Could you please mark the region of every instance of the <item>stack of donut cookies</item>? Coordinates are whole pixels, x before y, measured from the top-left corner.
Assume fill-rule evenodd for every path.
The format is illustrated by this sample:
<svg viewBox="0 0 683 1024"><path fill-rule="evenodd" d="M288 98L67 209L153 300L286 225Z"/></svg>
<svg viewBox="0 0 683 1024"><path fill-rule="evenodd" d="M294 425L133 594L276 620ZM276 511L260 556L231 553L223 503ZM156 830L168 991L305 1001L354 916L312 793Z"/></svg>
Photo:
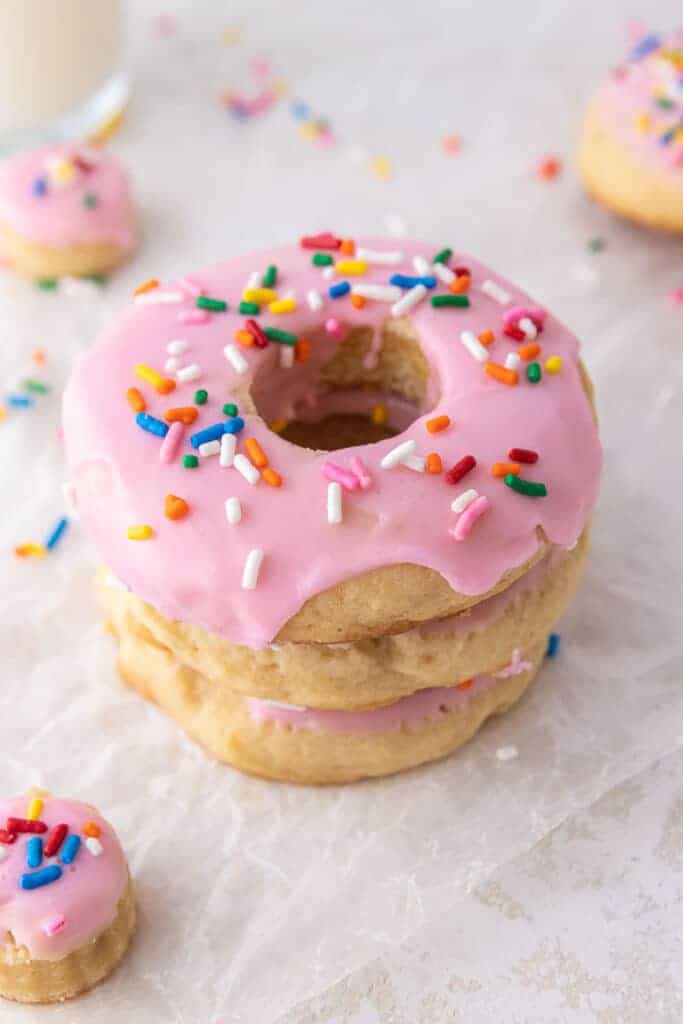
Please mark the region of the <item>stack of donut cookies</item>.
<svg viewBox="0 0 683 1024"><path fill-rule="evenodd" d="M167 711L214 756L258 776L308 783L339 783L396 772L446 755L466 741L490 715L506 710L522 696L542 665L549 634L575 590L585 561L590 517L598 491L601 454L588 377L579 359L577 339L553 316L510 283L462 253L402 240L351 240L325 232L288 247L244 255L173 282L147 281L76 366L64 398L64 431L74 505L104 564L98 582L108 624L119 641L119 670L126 681Z"/></svg>

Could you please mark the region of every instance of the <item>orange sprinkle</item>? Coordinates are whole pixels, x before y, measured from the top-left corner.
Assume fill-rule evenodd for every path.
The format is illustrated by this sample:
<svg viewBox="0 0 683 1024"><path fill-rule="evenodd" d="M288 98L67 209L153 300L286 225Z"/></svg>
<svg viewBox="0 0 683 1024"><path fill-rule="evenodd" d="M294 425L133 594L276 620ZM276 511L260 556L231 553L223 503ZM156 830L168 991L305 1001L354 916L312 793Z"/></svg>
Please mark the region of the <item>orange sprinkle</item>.
<svg viewBox="0 0 683 1024"><path fill-rule="evenodd" d="M450 426L450 417L447 415L441 415L431 419L426 422L426 429L431 433L437 433L444 430Z"/></svg>
<svg viewBox="0 0 683 1024"><path fill-rule="evenodd" d="M234 334L234 337L236 341L245 347L252 347L254 344L254 337L249 331L242 329L237 329Z"/></svg>
<svg viewBox="0 0 683 1024"><path fill-rule="evenodd" d="M351 302L353 306L357 309L362 309L365 305L367 300L364 296L352 293L350 297Z"/></svg>
<svg viewBox="0 0 683 1024"><path fill-rule="evenodd" d="M518 384L518 374L516 371L509 369L502 365L491 361L487 361L484 367L486 372L492 377L510 386Z"/></svg>
<svg viewBox="0 0 683 1024"><path fill-rule="evenodd" d="M193 405L186 407L174 407L167 410L164 414L164 419L170 423L178 421L186 425L191 425L197 419L198 411Z"/></svg>
<svg viewBox="0 0 683 1024"><path fill-rule="evenodd" d="M428 473L433 474L439 474L442 470L442 461L440 456L438 453L432 452L427 455L425 462L425 468Z"/></svg>
<svg viewBox="0 0 683 1024"><path fill-rule="evenodd" d="M458 294L467 291L470 285L471 279L469 275L463 274L454 279L449 286L450 293Z"/></svg>
<svg viewBox="0 0 683 1024"><path fill-rule="evenodd" d="M517 350L520 358L526 361L530 361L536 357L541 351L541 347L539 343L535 342L532 342L521 345Z"/></svg>
<svg viewBox="0 0 683 1024"><path fill-rule="evenodd" d="M32 361L39 365L44 365L46 361L46 355L44 351L40 349L36 349L32 354Z"/></svg>
<svg viewBox="0 0 683 1024"><path fill-rule="evenodd" d="M163 395L168 394L175 390L176 386L176 382L171 379L166 378L161 380L156 389L158 393Z"/></svg>
<svg viewBox="0 0 683 1024"><path fill-rule="evenodd" d="M297 362L306 362L310 357L311 347L310 342L305 339L301 338L295 343L295 358Z"/></svg>
<svg viewBox="0 0 683 1024"><path fill-rule="evenodd" d="M127 391L127 400L132 409L136 412L146 411L146 403L144 398L138 389L134 387L130 387Z"/></svg>
<svg viewBox="0 0 683 1024"><path fill-rule="evenodd" d="M267 468L262 471L262 476L266 483L273 487L280 487L282 483L282 477L277 471L272 468Z"/></svg>
<svg viewBox="0 0 683 1024"><path fill-rule="evenodd" d="M259 443L255 438L251 437L246 439L245 443L245 447L252 462L257 468L265 468L268 464L268 460Z"/></svg>
<svg viewBox="0 0 683 1024"><path fill-rule="evenodd" d="M486 346L492 344L495 340L495 335L493 331L487 329L477 336L480 343Z"/></svg>
<svg viewBox="0 0 683 1024"><path fill-rule="evenodd" d="M89 837L97 838L101 835L101 830L99 826L94 822L89 820L84 824L83 829L83 834Z"/></svg>
<svg viewBox="0 0 683 1024"><path fill-rule="evenodd" d="M474 681L473 679L469 679L459 684L457 684L457 688L463 690L467 690L472 687Z"/></svg>
<svg viewBox="0 0 683 1024"><path fill-rule="evenodd" d="M137 296L143 294L152 290L158 287L159 283L158 279L153 278L146 281L137 287L133 292L133 296Z"/></svg>
<svg viewBox="0 0 683 1024"><path fill-rule="evenodd" d="M182 518L188 514L189 510L189 504L183 499L173 494L169 494L165 496L164 510L166 517L172 520L177 520Z"/></svg>
<svg viewBox="0 0 683 1024"><path fill-rule="evenodd" d="M491 475L497 478L501 478L508 474L518 475L520 471L520 465L515 462L495 462L491 468Z"/></svg>
<svg viewBox="0 0 683 1024"><path fill-rule="evenodd" d="M345 255L353 256L355 253L355 242L350 239L344 239L341 243L340 248L340 252Z"/></svg>
<svg viewBox="0 0 683 1024"><path fill-rule="evenodd" d="M282 433L288 426L288 422L285 418L281 418L274 421L270 424L270 429L274 432L278 434Z"/></svg>
<svg viewBox="0 0 683 1024"><path fill-rule="evenodd" d="M26 543L15 547L14 552L16 556L23 558L35 556L36 557L43 557L47 554L46 550L43 546L32 543Z"/></svg>

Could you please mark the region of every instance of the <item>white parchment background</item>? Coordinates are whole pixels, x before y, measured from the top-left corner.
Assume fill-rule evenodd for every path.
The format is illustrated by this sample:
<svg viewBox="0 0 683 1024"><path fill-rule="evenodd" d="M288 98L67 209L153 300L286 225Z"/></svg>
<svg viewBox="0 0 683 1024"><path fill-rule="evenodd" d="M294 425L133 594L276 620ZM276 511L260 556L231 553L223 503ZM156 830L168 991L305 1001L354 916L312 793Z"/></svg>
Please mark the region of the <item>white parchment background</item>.
<svg viewBox="0 0 683 1024"><path fill-rule="evenodd" d="M627 11L620 3L430 3L188 3L131 4L134 100L124 129L112 144L135 177L145 239L137 259L105 288L44 294L5 272L0 278L0 363L4 388L26 372L36 346L48 352L49 396L1 426L0 751L3 793L38 784L97 803L119 830L137 883L140 931L126 963L106 985L72 1004L43 1011L0 1007L2 1022L255 1024L304 1019L294 1007L382 957L393 958L394 982L424 991L430 961L441 972L457 905L461 941L477 914L466 893L525 857L552 829L662 758L678 756L683 738L681 609L680 456L683 421L683 309L666 301L671 288L683 285L683 246L619 224L585 199L570 166L581 109L593 86L622 52ZM527 288L576 330L596 384L607 463L587 579L561 629L563 647L521 707L491 725L455 759L387 781L322 792L254 781L211 762L163 716L124 688L114 672L114 644L101 632L91 589L94 555L74 524L54 555L41 562L15 560L11 548L21 540L41 540L62 510L60 485L65 476L58 438L59 395L71 359L142 279L190 270L248 247L289 240L327 226L347 235L402 231L481 256ZM239 124L217 106L217 93L230 85L254 91L247 60L261 51L270 55L291 91L331 120L340 144L324 150L301 138L286 103L258 119ZM532 1020L533 991L514 1018L489 976L493 1001L470 1006L466 988L453 997L453 1013L420 1007L385 1021ZM536 159L552 151L565 159L565 174L555 183L539 182L530 171ZM678 4L662 1L643 13L657 26L673 26ZM375 156L393 161L394 177L383 182L360 162ZM175 34L163 38L149 19L162 12L178 14ZM439 142L447 131L462 135L462 153L446 157ZM482 974L491 937L471 954L470 972ZM504 743L518 746L519 759L501 764L494 753ZM222 45L223 29L242 27L240 45ZM590 943L590 913L571 926ZM608 242L603 252L589 253L586 243L598 235ZM565 1020L557 1006L535 1020ZM544 922L549 938L570 925Z"/></svg>

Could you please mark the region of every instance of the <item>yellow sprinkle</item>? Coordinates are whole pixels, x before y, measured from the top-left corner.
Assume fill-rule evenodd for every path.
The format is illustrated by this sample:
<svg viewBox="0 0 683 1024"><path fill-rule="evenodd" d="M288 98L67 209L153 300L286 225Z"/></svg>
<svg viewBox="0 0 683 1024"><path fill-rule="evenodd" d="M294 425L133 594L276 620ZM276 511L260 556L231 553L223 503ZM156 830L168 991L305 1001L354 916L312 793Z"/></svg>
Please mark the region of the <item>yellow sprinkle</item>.
<svg viewBox="0 0 683 1024"><path fill-rule="evenodd" d="M643 112L638 114L636 120L637 129L642 133L646 133L650 131L651 127L651 118L647 113Z"/></svg>
<svg viewBox="0 0 683 1024"><path fill-rule="evenodd" d="M545 363L545 371L552 374L558 373L561 369L563 364L561 357L556 355L548 358Z"/></svg>
<svg viewBox="0 0 683 1024"><path fill-rule="evenodd" d="M683 142L683 127L677 127L674 132L673 141L677 144Z"/></svg>
<svg viewBox="0 0 683 1024"><path fill-rule="evenodd" d="M134 373L135 372L136 376L145 381L155 388L158 388L163 382L163 378L155 371L149 367L143 364L136 364Z"/></svg>
<svg viewBox="0 0 683 1024"><path fill-rule="evenodd" d="M30 543L26 543L20 545L15 548L15 554L19 557L45 557L47 553L46 549L41 545Z"/></svg>
<svg viewBox="0 0 683 1024"><path fill-rule="evenodd" d="M244 291L242 296L244 301L258 303L268 303L277 300L277 293L274 289L260 287L262 288L249 288Z"/></svg>
<svg viewBox="0 0 683 1024"><path fill-rule="evenodd" d="M368 265L366 261L360 260L341 260L336 263L335 268L336 273L343 276L350 275L361 275L366 273L368 269Z"/></svg>
<svg viewBox="0 0 683 1024"><path fill-rule="evenodd" d="M315 122L305 122L300 125L300 131L304 137L311 140L316 138L319 133L319 129Z"/></svg>
<svg viewBox="0 0 683 1024"><path fill-rule="evenodd" d="M4 421L7 417L8 413L7 412L7 408L4 406L0 406L0 422Z"/></svg>
<svg viewBox="0 0 683 1024"><path fill-rule="evenodd" d="M282 314L295 311L297 307L296 299L291 298L270 301L268 308L270 313L275 314Z"/></svg>
<svg viewBox="0 0 683 1024"><path fill-rule="evenodd" d="M372 414L372 421L377 425L382 425L386 422L387 416L387 411L385 406L381 404L377 404L373 409Z"/></svg>
<svg viewBox="0 0 683 1024"><path fill-rule="evenodd" d="M154 534L152 527L146 524L138 525L129 527L127 531L127 536L129 540L146 540L151 538Z"/></svg>
<svg viewBox="0 0 683 1024"><path fill-rule="evenodd" d="M102 122L88 138L89 142L96 144L104 142L114 135L119 129L123 121L125 111L122 109L112 114Z"/></svg>
<svg viewBox="0 0 683 1024"><path fill-rule="evenodd" d="M386 158L380 157L373 160L370 165L373 172L380 178L387 178L391 176L393 168L391 162Z"/></svg>
<svg viewBox="0 0 683 1024"><path fill-rule="evenodd" d="M35 796L30 802L26 814L26 818L29 820L37 820L39 819L43 809L43 800Z"/></svg>
<svg viewBox="0 0 683 1024"><path fill-rule="evenodd" d="M59 159L50 169L50 176L59 184L66 184L75 176L75 166L71 161L64 159Z"/></svg>
<svg viewBox="0 0 683 1024"><path fill-rule="evenodd" d="M278 434L282 433L288 425L288 420L281 418L274 421L270 424L270 429L274 432Z"/></svg>

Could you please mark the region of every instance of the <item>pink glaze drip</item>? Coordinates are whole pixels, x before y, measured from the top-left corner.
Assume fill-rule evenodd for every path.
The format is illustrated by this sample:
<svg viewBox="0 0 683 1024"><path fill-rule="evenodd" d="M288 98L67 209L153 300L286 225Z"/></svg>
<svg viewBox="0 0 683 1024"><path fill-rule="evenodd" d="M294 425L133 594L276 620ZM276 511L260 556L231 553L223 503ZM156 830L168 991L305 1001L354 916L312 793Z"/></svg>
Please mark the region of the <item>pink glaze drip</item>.
<svg viewBox="0 0 683 1024"><path fill-rule="evenodd" d="M0 942L7 931L11 932L17 945L26 947L32 959L58 960L95 937L113 921L118 903L125 891L128 875L126 860L112 827L88 804L45 796L40 820L48 825L47 839L54 824L66 823L70 832L81 836L81 845L72 865L62 865L58 855L43 859L42 867L57 864L63 869L61 878L40 888L29 890L19 888L19 876L32 870L26 866L26 848L29 836L21 833L13 844L2 846L6 853L0 864ZM0 827L4 827L7 816L25 817L30 797L21 796L0 802ZM86 846L82 828L90 820L101 829L102 854L94 856Z"/></svg>
<svg viewBox="0 0 683 1024"><path fill-rule="evenodd" d="M665 56L667 52L683 52L683 27L659 37L660 46L646 55L638 58L632 52L602 87L599 96L605 123L643 164L683 179L683 137L666 145L662 144L661 137L677 125L683 125L683 67L677 71L672 61ZM645 133L638 128L638 117L645 113L651 120L651 129ZM668 109L662 109L656 101L658 95L665 97L674 104ZM634 48L642 43L642 38L635 41Z"/></svg>
<svg viewBox="0 0 683 1024"><path fill-rule="evenodd" d="M134 245L134 228L127 177L120 165L108 154L70 145L53 145L17 154L0 165L0 223L28 240L56 248L82 244L111 243L128 251ZM59 187L48 184L46 195L36 195L32 188L37 179L49 178L48 167L53 156L71 159L81 153L87 158L90 170L76 170L73 178ZM88 208L83 199L89 194L96 197L96 205Z"/></svg>
<svg viewBox="0 0 683 1024"><path fill-rule="evenodd" d="M471 258L458 254L451 262L472 268L471 308L434 309L427 298L410 313L431 372L428 400L400 436L334 452L333 461L347 470L358 456L372 479L372 486L346 495L343 524L329 525L326 513L327 482L320 468L329 454L299 448L272 432L260 416L244 412L240 396L248 386L270 422L315 395L316 375L341 343L325 333L323 325L331 314L348 327L369 326L376 332L390 315L388 303L370 300L358 311L347 298L325 299L323 310L312 312L304 299L309 289L327 290L307 251L297 246L249 254L192 276L208 296L227 299L230 312L210 314L205 324L184 332L178 324L179 304L131 305L109 325L94 347L80 356L64 395L65 443L78 512L101 557L132 591L168 617L194 623L250 648L265 646L310 597L349 578L382 566L407 562L429 567L440 573L457 592L484 594L510 569L530 558L537 551L539 525L553 544L569 547L578 539L596 499L601 462L600 443L578 372L578 340L550 314L540 337L544 357L561 355L563 369L532 386L523 377L515 388L492 379L458 341L461 331L496 331L490 357L500 364L518 345L501 333L504 308L480 291L483 280L492 279L511 294L511 305L536 306L525 294ZM179 337L189 341L183 359L201 367L201 384L209 393L191 432L222 419L224 402L236 400L246 424L237 451L248 437L255 437L284 481L280 488L249 484L236 469L221 467L218 458L203 459L198 470L184 470L180 458L168 466L159 463L159 438L140 430L125 398L131 383L143 390L149 414L162 419L166 408L192 404L196 383L179 383L172 395L162 396L132 375L139 361L163 373L168 342ZM279 365L279 345L238 350L249 369L238 374L222 352L244 320L236 311L244 285L253 268L277 264L279 287L298 296L298 310L282 318L262 314L260 323L277 326L311 339L311 359L287 369ZM446 469L470 452L478 461L465 483L490 499L491 508L464 542L455 545L448 532L458 519L449 507L459 488L447 485L443 476L379 467L384 454L406 439L417 441L417 454L438 451ZM548 496L539 500L518 495L490 475L491 464L504 458L512 445L538 450L541 458L522 475L547 483ZM359 282L386 285L391 272L412 273L412 258L438 248L402 241L403 265L396 267L371 266ZM239 587L245 559L254 547L265 551L257 587L249 592ZM193 514L177 523L164 518L164 496L170 492L186 499ZM437 435L429 435L424 424L435 403L456 427ZM225 496L236 495L247 512L237 529L225 525ZM148 522L156 532L153 541L130 543L126 528ZM395 240L369 239L357 243L376 250L397 248ZM180 308L190 313L194 301L189 297ZM169 281L161 289L178 290Z"/></svg>

